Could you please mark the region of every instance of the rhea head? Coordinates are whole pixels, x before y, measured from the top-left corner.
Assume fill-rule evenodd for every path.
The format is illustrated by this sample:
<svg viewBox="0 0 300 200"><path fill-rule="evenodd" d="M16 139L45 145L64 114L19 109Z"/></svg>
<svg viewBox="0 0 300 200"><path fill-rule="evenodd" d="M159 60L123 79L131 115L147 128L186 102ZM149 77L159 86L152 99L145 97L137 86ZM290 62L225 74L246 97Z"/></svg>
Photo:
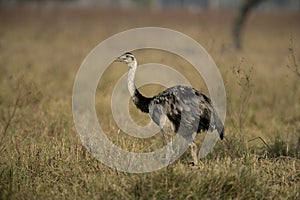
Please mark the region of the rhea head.
<svg viewBox="0 0 300 200"><path fill-rule="evenodd" d="M129 68L128 73L128 81L127 79L128 88L130 95L133 97L135 94L136 87L134 83L135 74L137 67L137 62L135 58L132 53L128 52L127 52L122 55L116 58L115 61L116 62L121 62L127 64Z"/></svg>
<svg viewBox="0 0 300 200"><path fill-rule="evenodd" d="M115 59L116 62L121 62L126 64L130 66L133 66L131 65L136 63L136 60L132 53L128 52L125 53Z"/></svg>

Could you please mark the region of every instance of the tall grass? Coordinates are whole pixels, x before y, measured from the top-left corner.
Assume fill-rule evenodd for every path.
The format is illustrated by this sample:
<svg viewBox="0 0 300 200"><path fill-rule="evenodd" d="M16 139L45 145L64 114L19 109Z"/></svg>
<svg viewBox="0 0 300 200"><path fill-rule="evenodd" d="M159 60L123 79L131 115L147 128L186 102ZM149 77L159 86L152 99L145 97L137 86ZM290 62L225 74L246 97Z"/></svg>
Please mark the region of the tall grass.
<svg viewBox="0 0 300 200"><path fill-rule="evenodd" d="M61 9L42 8L38 10L31 8L0 8L0 115L0 199L124 199L299 199L300 166L299 157L300 118L299 114L300 100L299 78L285 66L298 66L299 56L295 49L299 48L299 44L294 42L292 49L289 45L289 28L293 26L295 41L299 35L300 30L294 14L259 14L250 21L244 52L236 52L230 49L230 31L229 22L232 16L226 13L214 13L192 14L174 11L165 14L136 11L109 11L94 9ZM184 32L197 40L217 59L217 63L225 80L229 103L226 124L226 141L219 141L211 154L201 161L197 167L187 165L191 159L188 151L178 161L166 168L146 174L131 174L114 170L97 161L83 146L77 134L73 123L71 105L72 86L76 72L81 62L87 54L96 44L112 34L134 26L164 26ZM134 139L119 131L113 120L109 108L110 96L114 83L122 73L109 69L104 81L100 81L97 96L98 116L109 138L122 148L138 152L158 148L162 145L161 137L157 136L148 141L144 140ZM138 51L139 60L166 62L180 70L191 79L194 87L204 90L199 83L200 78L185 70L184 62L173 60L173 55ZM160 88L149 87L142 89L146 93L157 92ZM197 142L202 142L203 134L197 138ZM133 119L139 119L140 113L131 112L137 116ZM221 17L225 23L217 23ZM251 140L260 136L263 140Z"/></svg>

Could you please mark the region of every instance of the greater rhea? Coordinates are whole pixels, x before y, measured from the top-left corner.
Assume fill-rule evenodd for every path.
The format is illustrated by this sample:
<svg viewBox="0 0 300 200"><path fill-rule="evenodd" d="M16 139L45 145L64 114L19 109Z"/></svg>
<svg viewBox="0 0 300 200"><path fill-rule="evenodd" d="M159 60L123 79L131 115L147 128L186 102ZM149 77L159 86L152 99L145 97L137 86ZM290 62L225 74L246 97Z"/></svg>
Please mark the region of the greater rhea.
<svg viewBox="0 0 300 200"><path fill-rule="evenodd" d="M150 118L160 127L163 138L164 144L167 144L163 128L166 118L173 124L175 134L183 125L185 131L187 129L192 139L188 141L191 148L191 153L194 163L192 164L197 165L198 161L197 156L197 147L194 142L195 133L198 133L204 131L210 131L217 130L220 138L223 139L224 133L224 127L210 99L202 93L191 87L178 85L167 89L152 97L144 97L135 86L135 75L137 67L137 61L133 54L129 52L117 57L115 61L121 62L127 64L129 68L128 75L128 89L133 102L139 110L145 113L149 113Z"/></svg>

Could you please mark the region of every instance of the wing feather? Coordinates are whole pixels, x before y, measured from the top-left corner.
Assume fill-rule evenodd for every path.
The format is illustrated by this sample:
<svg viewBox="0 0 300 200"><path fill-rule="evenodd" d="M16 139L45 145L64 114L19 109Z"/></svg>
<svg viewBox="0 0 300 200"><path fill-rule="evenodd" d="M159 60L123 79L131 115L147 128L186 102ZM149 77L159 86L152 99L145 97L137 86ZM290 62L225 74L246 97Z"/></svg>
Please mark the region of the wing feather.
<svg viewBox="0 0 300 200"><path fill-rule="evenodd" d="M164 91L153 97L153 99L149 105L149 113L154 122L161 126L160 122L163 115L168 117L168 118L173 124L176 133L181 127L184 130L190 130L188 131L198 132L210 130L217 129L219 133L221 138L223 137L223 125L216 112L212 104L210 99L206 96L193 88L186 86L174 86Z"/></svg>

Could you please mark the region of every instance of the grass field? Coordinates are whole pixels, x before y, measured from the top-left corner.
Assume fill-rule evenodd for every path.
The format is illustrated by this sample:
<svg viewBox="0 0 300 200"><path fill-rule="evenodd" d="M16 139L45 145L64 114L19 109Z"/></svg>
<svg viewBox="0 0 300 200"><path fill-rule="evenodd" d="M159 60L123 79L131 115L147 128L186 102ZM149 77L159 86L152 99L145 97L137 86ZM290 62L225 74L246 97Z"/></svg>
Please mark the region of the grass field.
<svg viewBox="0 0 300 200"><path fill-rule="evenodd" d="M121 11L116 9L106 10L100 8L0 7L0 199L178 199L300 199L300 77L293 70L300 67L300 13L254 13L250 17L243 36L244 51L237 51L232 48L231 27L234 13L228 12L213 13L209 12L190 13L183 11L158 12L143 10L133 10ZM100 42L112 35L131 28L144 26L160 26L177 30L190 36L204 46L218 66L223 78L227 94L227 116L225 124L227 142L219 141L215 147L214 152L200 162L197 167L191 167L187 164L191 159L188 151L180 159L168 167L154 172L142 174L134 174L119 172L104 165L92 157L83 146L76 132L72 116L72 88L76 73L87 54ZM110 139L123 149L140 152L146 151L150 145L162 146L161 136L157 136L149 141L131 138L122 132L118 134L118 128L113 120L109 107L114 84L128 69L116 64L112 64L99 84L96 97L96 106L100 123ZM185 75L195 88L208 93L201 77L185 66L186 62L169 53L152 50L141 50L134 53L141 63L156 62L172 66ZM140 113L130 104L133 117L139 123L145 123L147 116ZM163 88L156 85L141 88L146 95L153 95ZM260 136L266 143L261 140L251 140ZM200 143L203 135L196 140Z"/></svg>

